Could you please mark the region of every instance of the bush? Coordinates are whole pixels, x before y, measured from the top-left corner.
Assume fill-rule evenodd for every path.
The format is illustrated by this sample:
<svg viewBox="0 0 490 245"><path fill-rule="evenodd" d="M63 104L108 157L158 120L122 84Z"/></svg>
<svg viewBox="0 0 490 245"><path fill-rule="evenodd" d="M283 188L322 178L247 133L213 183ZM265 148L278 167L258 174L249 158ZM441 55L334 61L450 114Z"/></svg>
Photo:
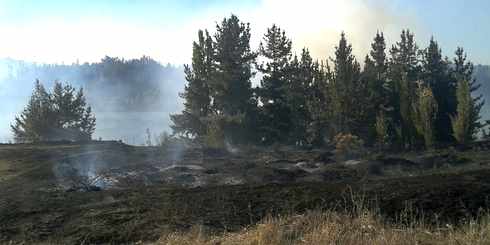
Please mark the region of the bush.
<svg viewBox="0 0 490 245"><path fill-rule="evenodd" d="M208 125L207 133L204 138L204 145L210 148L216 148L220 149L225 148L224 137L225 139L224 132L222 125L218 121L214 121L216 122Z"/></svg>
<svg viewBox="0 0 490 245"><path fill-rule="evenodd" d="M342 160L346 160L359 157L363 154L364 150L363 146L364 142L357 136L353 135L349 133L338 133L334 138L333 142L335 146L335 152L337 159Z"/></svg>

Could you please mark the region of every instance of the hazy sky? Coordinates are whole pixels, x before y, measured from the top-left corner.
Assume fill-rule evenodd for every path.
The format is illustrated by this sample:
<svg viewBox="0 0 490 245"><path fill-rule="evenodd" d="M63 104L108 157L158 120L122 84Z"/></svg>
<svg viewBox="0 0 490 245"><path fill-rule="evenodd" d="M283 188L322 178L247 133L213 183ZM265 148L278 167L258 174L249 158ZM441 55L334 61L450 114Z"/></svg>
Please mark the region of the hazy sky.
<svg viewBox="0 0 490 245"><path fill-rule="evenodd" d="M39 62L71 63L77 60L81 62L99 60L105 55L132 58L148 55L162 62L180 63L190 63L191 45L199 28L207 28L213 30L216 22L233 13L237 14L243 21L252 23L253 47L257 45L266 28L273 23L280 25L292 38L296 51L305 46L309 47L315 57L322 58L330 56L341 31L345 31L357 55L364 56L374 35L378 29L384 31L390 44L397 40L401 29L408 28L414 31L420 46L425 47L430 37L434 35L441 45L445 55L452 55L457 46L464 46L475 63L490 64L490 1L486 0L305 0L298 1L278 0L251 0L245 1L223 0L72 0L0 0L0 56Z"/></svg>

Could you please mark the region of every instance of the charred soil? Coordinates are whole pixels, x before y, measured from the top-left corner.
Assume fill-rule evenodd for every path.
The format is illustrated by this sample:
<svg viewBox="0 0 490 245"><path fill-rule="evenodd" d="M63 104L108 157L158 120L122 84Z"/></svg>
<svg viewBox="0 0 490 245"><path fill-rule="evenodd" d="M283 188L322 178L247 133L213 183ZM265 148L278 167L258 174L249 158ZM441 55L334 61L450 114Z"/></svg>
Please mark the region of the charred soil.
<svg viewBox="0 0 490 245"><path fill-rule="evenodd" d="M389 219L400 219L399 214L408 210L424 217L430 222L448 222L457 223L475 216L489 208L490 186L490 152L469 150L464 151L444 150L428 153L405 153L385 155L374 154L347 162L336 162L331 160L329 151L288 149L269 151L262 149L248 149L236 154L199 149L165 150L154 147L135 147L113 142L94 142L85 144L0 145L0 242L55 243L116 243L157 240L163 232L188 230L195 225L199 225L213 232L234 231L255 223L267 216L303 213L309 210L345 210L355 207L357 198L362 198ZM59 164L73 166L79 175L89 178L95 176L101 181L92 183L99 189L69 189L72 171L64 172L58 168Z"/></svg>

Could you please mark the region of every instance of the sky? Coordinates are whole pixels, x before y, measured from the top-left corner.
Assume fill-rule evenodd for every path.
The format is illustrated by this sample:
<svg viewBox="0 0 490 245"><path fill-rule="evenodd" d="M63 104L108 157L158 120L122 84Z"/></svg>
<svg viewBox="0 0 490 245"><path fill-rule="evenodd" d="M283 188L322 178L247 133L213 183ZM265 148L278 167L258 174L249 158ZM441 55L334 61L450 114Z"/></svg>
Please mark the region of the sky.
<svg viewBox="0 0 490 245"><path fill-rule="evenodd" d="M439 42L445 55L452 56L457 46L463 46L467 51L471 60L478 64L490 64L490 46L488 42L490 35L490 0L304 0L300 1L278 0L100 0L0 0L0 58L5 57L43 63L57 63L92 62L99 61L104 55L132 58L148 55L164 63L182 64L190 62L192 43L196 38L198 29L208 29L212 32L217 22L233 13L243 21L251 23L252 33L252 47L257 47L266 29L274 23L282 27L291 38L296 52L307 46L316 58L323 59L332 55L341 32L345 31L359 60L368 52L371 41L378 30L384 32L389 45L397 41L402 29L408 28L414 31L420 47L425 47L432 35Z"/></svg>

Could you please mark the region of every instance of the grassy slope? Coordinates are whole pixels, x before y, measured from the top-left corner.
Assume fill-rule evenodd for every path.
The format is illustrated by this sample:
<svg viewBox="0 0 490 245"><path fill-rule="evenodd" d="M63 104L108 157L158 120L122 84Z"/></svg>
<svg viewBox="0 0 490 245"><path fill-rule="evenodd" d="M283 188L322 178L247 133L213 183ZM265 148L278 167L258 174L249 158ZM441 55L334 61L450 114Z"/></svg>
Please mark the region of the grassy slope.
<svg viewBox="0 0 490 245"><path fill-rule="evenodd" d="M490 170L484 168L466 171L449 171L416 177L382 178L336 183L311 183L275 184L251 186L230 186L188 189L170 188L162 186L143 187L126 190L116 190L82 193L56 191L51 189L55 184L52 168L53 161L84 153L88 148L84 145L68 144L70 145L18 146L0 146L0 242L12 240L34 242L42 241L68 243L93 242L120 242L158 239L162 233L178 230L186 230L195 225L200 225L212 231L236 231L247 225L253 224L270 215L303 213L308 210L347 209L353 205L352 193L367 197L367 203L375 203L382 213L394 219L399 212L408 206L423 212L425 217L460 221L462 217L474 216L480 209L489 207L487 200L490 195ZM133 164L146 160L151 153L146 148L136 148L113 144L101 144L91 148L101 151L113 161L124 160ZM474 157L487 162L488 153L467 154L467 157Z"/></svg>

